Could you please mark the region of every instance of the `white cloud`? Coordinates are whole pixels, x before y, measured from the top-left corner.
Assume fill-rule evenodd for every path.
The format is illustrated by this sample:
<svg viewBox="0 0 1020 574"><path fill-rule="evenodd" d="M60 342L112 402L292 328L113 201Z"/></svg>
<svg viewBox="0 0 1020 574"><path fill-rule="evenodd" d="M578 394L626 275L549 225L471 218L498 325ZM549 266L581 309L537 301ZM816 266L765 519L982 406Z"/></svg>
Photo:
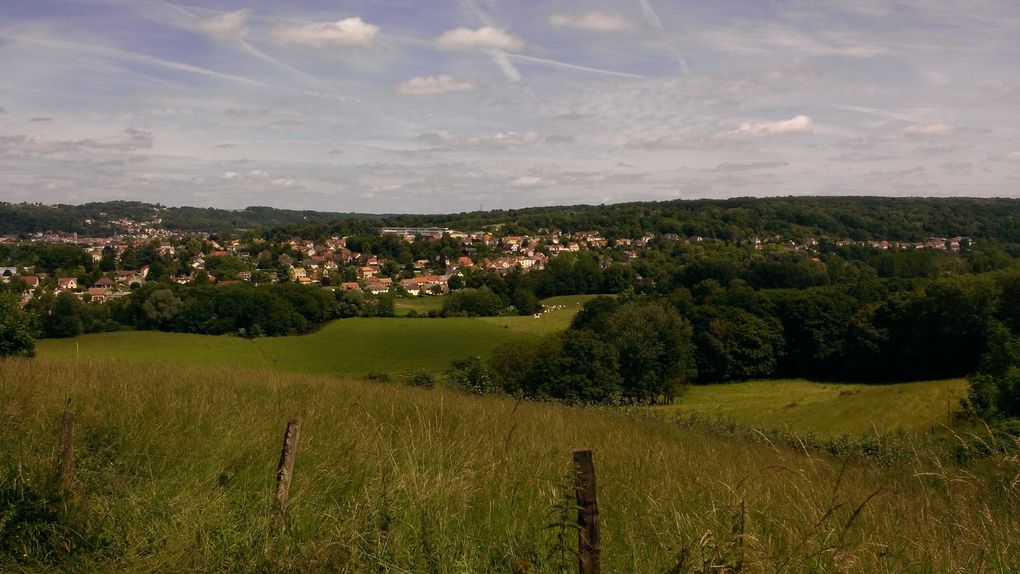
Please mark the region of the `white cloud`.
<svg viewBox="0 0 1020 574"><path fill-rule="evenodd" d="M379 26L365 22L359 17L352 17L334 22L324 22L301 25L282 24L276 27L271 31L271 39L280 44L289 44L306 46L318 48L331 47L365 47L371 45L380 30Z"/></svg>
<svg viewBox="0 0 1020 574"><path fill-rule="evenodd" d="M502 29L490 26L485 26L475 30L461 27L445 32L435 39L435 44L441 49L450 51L483 50L487 49L514 52L521 51L526 43L520 38L509 33Z"/></svg>
<svg viewBox="0 0 1020 574"><path fill-rule="evenodd" d="M537 133L533 132L499 132L492 137L489 141L501 145L523 145L535 143L541 140L541 136Z"/></svg>
<svg viewBox="0 0 1020 574"><path fill-rule="evenodd" d="M204 34L214 39L223 41L230 40L238 40L244 38L249 32L246 22L249 13L249 9L242 9L234 12L230 12L208 18L202 19L195 23L195 28Z"/></svg>
<svg viewBox="0 0 1020 574"><path fill-rule="evenodd" d="M535 132L526 132L508 131L506 132L499 132L491 136L469 138L448 136L443 134L433 133L422 134L419 139L439 148L498 148L515 147L535 144L542 142L542 136Z"/></svg>
<svg viewBox="0 0 1020 574"><path fill-rule="evenodd" d="M804 115L798 115L787 120L783 120L772 122L742 122L738 128L733 133L737 135L744 135L755 136L772 135L794 133L811 133L814 129L814 123L811 117Z"/></svg>
<svg viewBox="0 0 1020 574"><path fill-rule="evenodd" d="M751 171L776 168L790 166L789 162L783 161L769 161L765 162L754 162L746 163L724 162L719 164L715 167L708 170L714 172L734 172Z"/></svg>
<svg viewBox="0 0 1020 574"><path fill-rule="evenodd" d="M902 131L903 135L912 136L950 135L956 131L956 127L952 124L940 123L929 123L927 124L917 124L909 126Z"/></svg>
<svg viewBox="0 0 1020 574"><path fill-rule="evenodd" d="M624 31L634 28L633 23L623 16L596 11L580 14L564 14L560 13L554 14L548 19L553 26L560 27L573 28L597 31Z"/></svg>
<svg viewBox="0 0 1020 574"><path fill-rule="evenodd" d="M269 184L275 187L290 188L299 187L300 183L296 180L292 178L277 178L270 181Z"/></svg>
<svg viewBox="0 0 1020 574"><path fill-rule="evenodd" d="M537 176L521 176L514 180L511 185L515 187L536 187L544 183L544 178Z"/></svg>
<svg viewBox="0 0 1020 574"><path fill-rule="evenodd" d="M223 174L222 179L249 183L260 182L265 182L271 179L272 175L270 173L263 170L252 170L242 173L228 171Z"/></svg>
<svg viewBox="0 0 1020 574"><path fill-rule="evenodd" d="M469 91L474 91L477 87L474 83L468 80L456 78L449 75L440 75L436 76L421 76L413 78L397 86L397 91L403 94L412 95L432 95L450 92Z"/></svg>

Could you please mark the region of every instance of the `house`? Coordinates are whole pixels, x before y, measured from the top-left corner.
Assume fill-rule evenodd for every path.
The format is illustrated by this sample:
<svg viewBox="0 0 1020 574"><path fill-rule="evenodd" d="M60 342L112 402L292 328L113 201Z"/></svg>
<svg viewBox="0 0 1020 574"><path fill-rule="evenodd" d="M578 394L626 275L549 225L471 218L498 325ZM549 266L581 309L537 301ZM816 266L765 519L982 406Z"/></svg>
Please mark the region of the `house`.
<svg viewBox="0 0 1020 574"><path fill-rule="evenodd" d="M344 291L361 291L361 286L356 282L341 282L340 289Z"/></svg>
<svg viewBox="0 0 1020 574"><path fill-rule="evenodd" d="M112 289L116 284L113 280L107 277L102 277L93 284L93 287L105 289Z"/></svg>
<svg viewBox="0 0 1020 574"><path fill-rule="evenodd" d="M144 276L138 272L132 271L117 271L116 283L130 287L135 286L140 286L144 284L145 280Z"/></svg>
<svg viewBox="0 0 1020 574"><path fill-rule="evenodd" d="M28 286L28 291L32 291L37 288L40 282L40 278L35 275L27 275L19 278Z"/></svg>
<svg viewBox="0 0 1020 574"><path fill-rule="evenodd" d="M92 302L99 303L108 301L108 293L107 289L94 287L89 287L87 292L90 297Z"/></svg>
<svg viewBox="0 0 1020 574"><path fill-rule="evenodd" d="M65 290L74 290L78 289L78 283L76 278L71 278L63 277L58 279L58 289Z"/></svg>
<svg viewBox="0 0 1020 574"><path fill-rule="evenodd" d="M409 295L416 296L421 292L421 285L413 279L405 279L401 281L401 286Z"/></svg>

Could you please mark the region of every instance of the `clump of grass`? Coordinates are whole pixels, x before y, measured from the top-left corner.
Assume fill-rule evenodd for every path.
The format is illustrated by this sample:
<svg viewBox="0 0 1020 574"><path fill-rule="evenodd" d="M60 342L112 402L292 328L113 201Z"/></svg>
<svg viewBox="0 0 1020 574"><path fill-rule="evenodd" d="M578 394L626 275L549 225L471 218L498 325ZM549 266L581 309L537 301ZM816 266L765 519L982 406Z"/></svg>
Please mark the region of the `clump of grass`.
<svg viewBox="0 0 1020 574"><path fill-rule="evenodd" d="M59 537L29 536L37 544L0 550L0 571L97 570L101 571L340 572L561 572L572 567L572 486L565 479L573 447L591 448L595 454L602 519L603 571L608 572L740 572L1010 571L1020 553L1020 503L1015 482L1017 464L997 455L963 467L950 457L936 458L919 447L884 464L725 430L722 425L684 424L614 409L584 409L433 389L234 369L0 360L0 477L21 476L0 489L0 532L27 527L56 532ZM73 513L44 502L35 515L18 506L47 500L65 397L70 395L77 422ZM273 483L283 427L292 416L301 419L302 431L285 519L273 507ZM65 536L80 536L68 550L60 548Z"/></svg>

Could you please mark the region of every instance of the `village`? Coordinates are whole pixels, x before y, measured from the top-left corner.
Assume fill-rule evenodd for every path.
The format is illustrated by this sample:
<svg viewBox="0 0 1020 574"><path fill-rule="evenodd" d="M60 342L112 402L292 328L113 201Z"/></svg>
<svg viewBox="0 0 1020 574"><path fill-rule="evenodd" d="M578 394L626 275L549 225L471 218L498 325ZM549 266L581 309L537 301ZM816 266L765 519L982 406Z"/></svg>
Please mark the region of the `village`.
<svg viewBox="0 0 1020 574"><path fill-rule="evenodd" d="M396 238L408 246L444 242L457 246L455 252L448 249L428 257L413 259L405 249L398 258L350 249L347 237L337 236L316 240L295 237L277 244L263 239L223 238L209 233L163 229L158 219L142 222L126 220L115 223L126 232L108 237L88 237L73 233L48 232L26 236L0 236L0 246L63 244L81 249L84 264L48 271L14 261L0 261L0 281L22 283L22 306L43 293L71 293L85 302L100 303L124 296L152 279L179 284L213 284L221 286L248 283L255 285L288 281L330 290L357 291L374 294L391 293L403 296L441 295L450 292L452 281L471 271L486 271L499 274L524 273L545 269L550 259L565 253L596 252L601 266L635 260L658 238L654 232L631 238L608 238L598 231L564 232L546 229L531 235L506 235L498 225L489 230L465 231L436 227L381 227L378 236ZM969 237L933 237L917 242L879 240L863 241L841 239L830 242L839 246L860 246L878 250L929 250L957 252L974 242ZM758 249L780 249L809 252L815 258L823 239L792 240L777 236L751 237L739 243ZM719 242L711 238L661 234L661 241L690 243Z"/></svg>

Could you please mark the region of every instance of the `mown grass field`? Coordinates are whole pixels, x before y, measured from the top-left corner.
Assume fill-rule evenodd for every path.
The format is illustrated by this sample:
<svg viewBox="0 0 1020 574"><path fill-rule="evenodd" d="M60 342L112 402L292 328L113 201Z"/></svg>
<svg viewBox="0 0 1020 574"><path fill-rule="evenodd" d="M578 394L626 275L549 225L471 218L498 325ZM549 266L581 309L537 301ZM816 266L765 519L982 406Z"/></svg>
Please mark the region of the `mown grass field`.
<svg viewBox="0 0 1020 574"><path fill-rule="evenodd" d="M410 371L441 372L454 360L476 355L486 357L495 347L514 339L548 334L566 329L575 313L589 296L570 296L549 298L543 302L549 309L538 318L531 316L432 319L422 318L357 318L334 321L307 335L249 340L232 336L209 336L147 331L93 334L70 339L39 340L37 345L39 356L105 361L157 362L179 364L232 365L237 367L347 376Z"/></svg>
<svg viewBox="0 0 1020 574"><path fill-rule="evenodd" d="M576 572L569 460L572 447L593 448L598 475L604 573L744 571L748 572L1016 572L1020 545L1020 496L1012 480L1020 470L1017 461L1003 458L963 469L924 454L893 467L854 463L680 427L662 419L614 410L592 410L334 378L219 367L115 364L39 359L0 362L0 571L235 572ZM296 416L302 424L287 519L281 523L272 505L273 481L285 420ZM65 399L76 413L75 476L70 495L59 500L51 483Z"/></svg>
<svg viewBox="0 0 1020 574"><path fill-rule="evenodd" d="M412 311L419 314L426 314L431 311L441 311L443 304L443 296L422 296L420 297L411 297L399 298L395 300L395 314L399 317L405 316Z"/></svg>
<svg viewBox="0 0 1020 574"><path fill-rule="evenodd" d="M763 380L721 385L690 386L685 394L677 399L674 405L657 408L670 414L693 415L731 419L748 425L784 428L799 433L815 433L825 438L848 434L886 433L900 431L920 434L944 431L950 422L948 413L960 410L960 400L966 396L967 384L964 379L882 385L820 383L803 380Z"/></svg>

